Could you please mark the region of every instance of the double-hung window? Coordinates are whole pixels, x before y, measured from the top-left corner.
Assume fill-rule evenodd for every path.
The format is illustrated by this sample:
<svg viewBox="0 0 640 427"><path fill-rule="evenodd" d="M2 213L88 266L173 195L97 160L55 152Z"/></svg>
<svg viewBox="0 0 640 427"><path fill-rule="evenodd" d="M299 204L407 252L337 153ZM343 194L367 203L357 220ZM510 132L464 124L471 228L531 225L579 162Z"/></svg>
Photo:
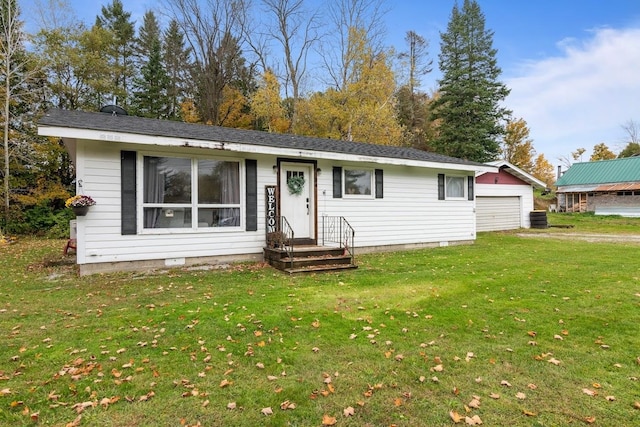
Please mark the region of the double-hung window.
<svg viewBox="0 0 640 427"><path fill-rule="evenodd" d="M472 201L474 200L474 190L475 178L472 176L465 176L467 177L451 175L438 174L438 200L455 200L466 199Z"/></svg>
<svg viewBox="0 0 640 427"><path fill-rule="evenodd" d="M373 177L373 171L366 169L352 169L344 168L344 192L345 196L365 196L372 197Z"/></svg>
<svg viewBox="0 0 640 427"><path fill-rule="evenodd" d="M465 198L465 178L458 176L446 176L446 182L445 186L446 190L446 199Z"/></svg>
<svg viewBox="0 0 640 427"><path fill-rule="evenodd" d="M182 228L238 227L241 225L240 161L170 157L143 156L143 225L145 229Z"/></svg>

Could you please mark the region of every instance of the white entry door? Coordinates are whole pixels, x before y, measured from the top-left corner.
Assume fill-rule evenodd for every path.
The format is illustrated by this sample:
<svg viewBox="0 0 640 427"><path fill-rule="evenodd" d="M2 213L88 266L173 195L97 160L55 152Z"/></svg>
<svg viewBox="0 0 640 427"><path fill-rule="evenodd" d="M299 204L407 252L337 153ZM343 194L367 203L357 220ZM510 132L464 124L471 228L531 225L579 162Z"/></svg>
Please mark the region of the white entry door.
<svg viewBox="0 0 640 427"><path fill-rule="evenodd" d="M281 216L285 217L293 229L295 239L302 238L314 238L315 231L314 222L315 217L313 191L314 187L313 178L313 165L309 164L285 163L281 163L280 178L280 208Z"/></svg>

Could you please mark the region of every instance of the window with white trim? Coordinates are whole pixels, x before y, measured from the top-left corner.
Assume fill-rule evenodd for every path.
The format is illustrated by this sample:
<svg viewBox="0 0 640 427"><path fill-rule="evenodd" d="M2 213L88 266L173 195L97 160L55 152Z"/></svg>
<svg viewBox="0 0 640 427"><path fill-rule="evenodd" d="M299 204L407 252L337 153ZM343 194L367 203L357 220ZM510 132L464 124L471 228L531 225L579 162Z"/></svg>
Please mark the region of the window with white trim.
<svg viewBox="0 0 640 427"><path fill-rule="evenodd" d="M241 201L240 162L226 160L144 156L143 161L143 228L148 229L185 228L236 227L241 226Z"/></svg>
<svg viewBox="0 0 640 427"><path fill-rule="evenodd" d="M447 199L454 198L465 198L465 177L457 176L446 176L445 185L446 197Z"/></svg>
<svg viewBox="0 0 640 427"><path fill-rule="evenodd" d="M474 200L474 188L475 180L473 176L461 176L438 174L438 178L437 182L438 186L438 200L452 200L463 199Z"/></svg>
<svg viewBox="0 0 640 427"><path fill-rule="evenodd" d="M354 169L344 168L344 193L345 197L352 196L365 196L370 197L372 196L373 180L373 170L367 169Z"/></svg>

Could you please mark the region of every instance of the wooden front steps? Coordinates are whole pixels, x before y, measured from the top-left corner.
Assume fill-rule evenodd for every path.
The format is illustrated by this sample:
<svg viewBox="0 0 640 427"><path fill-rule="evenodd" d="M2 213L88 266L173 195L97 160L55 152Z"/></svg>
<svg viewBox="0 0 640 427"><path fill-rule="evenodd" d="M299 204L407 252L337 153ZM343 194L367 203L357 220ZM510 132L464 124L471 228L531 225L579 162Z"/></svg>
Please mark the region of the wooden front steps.
<svg viewBox="0 0 640 427"><path fill-rule="evenodd" d="M267 262L275 268L292 274L297 273L333 271L358 268L352 261L351 256L344 253L344 249L340 248L326 247L311 245L298 245L293 247L293 259L292 261L286 249L274 248L264 248L264 257Z"/></svg>

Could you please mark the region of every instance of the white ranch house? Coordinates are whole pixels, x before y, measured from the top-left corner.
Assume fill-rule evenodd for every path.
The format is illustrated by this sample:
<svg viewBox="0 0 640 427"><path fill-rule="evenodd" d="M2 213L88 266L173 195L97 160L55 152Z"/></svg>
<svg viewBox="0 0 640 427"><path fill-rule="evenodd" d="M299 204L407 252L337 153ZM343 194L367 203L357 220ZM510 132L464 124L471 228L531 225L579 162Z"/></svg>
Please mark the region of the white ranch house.
<svg viewBox="0 0 640 427"><path fill-rule="evenodd" d="M351 244L358 253L373 251L472 243L476 237L476 216L475 177L477 173L498 171L494 167L413 149L218 127L120 115L53 109L39 121L39 135L62 138L76 168L77 193L89 195L97 202L86 215L77 218L77 260L82 274L121 270L135 270L262 259L267 242L267 231L279 230L284 218L295 243L322 245L330 228L338 227L328 219L338 218L350 224L356 236Z"/></svg>

